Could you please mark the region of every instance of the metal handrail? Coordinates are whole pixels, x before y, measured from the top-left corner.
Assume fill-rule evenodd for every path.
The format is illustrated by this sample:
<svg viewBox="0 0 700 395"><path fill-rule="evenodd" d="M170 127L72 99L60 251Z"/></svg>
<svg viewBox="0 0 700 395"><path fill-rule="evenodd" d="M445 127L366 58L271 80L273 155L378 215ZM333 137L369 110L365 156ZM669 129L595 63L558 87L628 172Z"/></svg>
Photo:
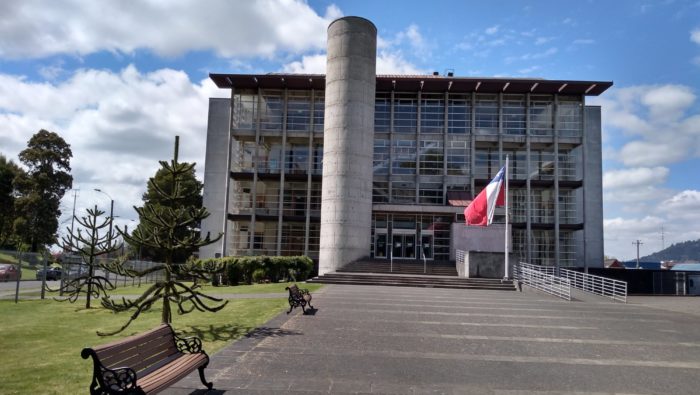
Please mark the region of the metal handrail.
<svg viewBox="0 0 700 395"><path fill-rule="evenodd" d="M549 271L546 267L520 262L515 265L515 277L519 284L525 285L560 298L571 301L571 283L569 279L560 277L547 273Z"/></svg>
<svg viewBox="0 0 700 395"><path fill-rule="evenodd" d="M604 277L561 268L560 273L561 277L569 279L573 287L582 291L609 298L621 302L626 303L627 299L627 283L623 281L611 279Z"/></svg>

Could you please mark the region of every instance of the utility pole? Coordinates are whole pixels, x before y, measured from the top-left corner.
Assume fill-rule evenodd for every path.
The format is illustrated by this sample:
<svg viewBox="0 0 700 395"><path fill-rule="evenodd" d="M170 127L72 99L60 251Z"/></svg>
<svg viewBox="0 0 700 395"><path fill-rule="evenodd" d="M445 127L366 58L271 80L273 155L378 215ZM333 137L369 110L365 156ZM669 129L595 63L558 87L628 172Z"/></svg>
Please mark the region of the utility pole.
<svg viewBox="0 0 700 395"><path fill-rule="evenodd" d="M637 255L636 262L636 269L638 269L640 268L639 253L639 248L641 244L643 244L640 240L637 240L631 244L636 244Z"/></svg>
<svg viewBox="0 0 700 395"><path fill-rule="evenodd" d="M662 250L666 249L665 248L665 238L664 229L664 225L661 225L661 234Z"/></svg>

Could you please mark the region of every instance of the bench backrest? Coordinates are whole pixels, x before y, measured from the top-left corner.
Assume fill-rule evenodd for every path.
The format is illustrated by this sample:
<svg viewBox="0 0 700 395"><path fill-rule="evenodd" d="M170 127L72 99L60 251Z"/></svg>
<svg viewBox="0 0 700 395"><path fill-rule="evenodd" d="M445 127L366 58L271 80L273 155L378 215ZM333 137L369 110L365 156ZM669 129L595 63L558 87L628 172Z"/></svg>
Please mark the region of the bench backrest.
<svg viewBox="0 0 700 395"><path fill-rule="evenodd" d="M182 355L176 345L172 328L166 324L162 325L149 331L119 340L108 344L93 348L101 363L107 368L130 367L140 376L160 367Z"/></svg>
<svg viewBox="0 0 700 395"><path fill-rule="evenodd" d="M289 291L291 296L297 297L301 297L301 295L299 289L296 284L294 284L287 288Z"/></svg>

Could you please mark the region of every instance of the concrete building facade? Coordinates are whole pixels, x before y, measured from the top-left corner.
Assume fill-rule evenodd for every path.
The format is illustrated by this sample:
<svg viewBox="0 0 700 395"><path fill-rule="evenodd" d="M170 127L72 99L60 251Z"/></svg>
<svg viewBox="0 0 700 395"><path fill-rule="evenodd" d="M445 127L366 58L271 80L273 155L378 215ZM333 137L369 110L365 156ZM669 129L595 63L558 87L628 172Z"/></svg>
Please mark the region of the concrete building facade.
<svg viewBox="0 0 700 395"><path fill-rule="evenodd" d="M600 107L586 105L586 97L601 95L613 82L504 78L469 78L441 75L375 75L376 28L363 18L347 17L330 24L327 75L265 74L210 74L217 86L231 91L230 99L210 99L203 203L213 214L202 223L202 230L226 234L219 243L201 248L200 256L265 254L270 255L307 255L319 261L320 273L331 271L350 261L366 257L377 259L424 259L429 262L455 259L450 250L458 233L452 228L464 223L463 207L480 192L510 156L510 212L512 251L520 260L543 265L602 267L603 261L601 128ZM503 209L497 211L495 222L503 222Z"/></svg>

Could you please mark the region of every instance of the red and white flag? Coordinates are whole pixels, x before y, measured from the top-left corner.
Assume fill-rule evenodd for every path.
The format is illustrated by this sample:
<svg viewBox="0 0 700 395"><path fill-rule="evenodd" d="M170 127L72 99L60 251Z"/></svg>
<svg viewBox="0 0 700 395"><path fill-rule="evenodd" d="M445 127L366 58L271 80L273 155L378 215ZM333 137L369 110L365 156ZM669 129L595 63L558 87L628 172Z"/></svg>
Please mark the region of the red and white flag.
<svg viewBox="0 0 700 395"><path fill-rule="evenodd" d="M505 185L504 181L505 167L502 167L495 177L479 194L469 205L464 212L466 223L468 225L486 226L491 225L496 206L503 206L505 203Z"/></svg>

